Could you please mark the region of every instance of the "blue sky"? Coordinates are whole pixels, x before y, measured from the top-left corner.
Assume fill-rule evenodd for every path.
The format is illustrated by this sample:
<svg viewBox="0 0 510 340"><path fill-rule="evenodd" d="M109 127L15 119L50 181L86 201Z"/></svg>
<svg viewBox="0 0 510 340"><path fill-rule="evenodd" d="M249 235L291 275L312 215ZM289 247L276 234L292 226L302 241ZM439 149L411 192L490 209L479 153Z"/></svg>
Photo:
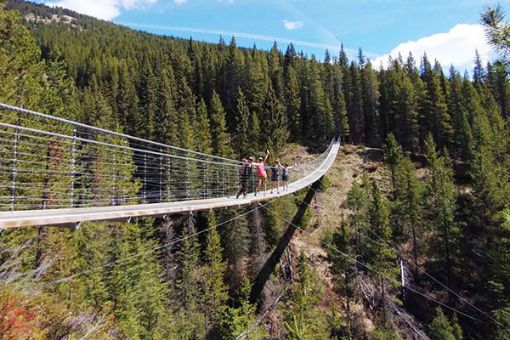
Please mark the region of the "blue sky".
<svg viewBox="0 0 510 340"><path fill-rule="evenodd" d="M479 24L479 13L485 5L495 5L495 1L475 0L288 0L269 1L265 0L49 0L38 0L37 2L61 6L138 29L156 33L217 42L221 33L228 42L231 35L235 35L240 46L251 46L255 43L260 48L269 49L275 39L283 50L289 41L294 41L297 49L322 58L327 47L336 56L341 42L353 55L359 46L377 64L384 63L388 54L395 55L400 52L405 55L410 51L421 55L425 50L431 58L436 58L446 67L453 64L462 69L470 67L476 48L485 60L491 57L490 49L484 38L483 30ZM510 9L510 0L499 1L505 9Z"/></svg>

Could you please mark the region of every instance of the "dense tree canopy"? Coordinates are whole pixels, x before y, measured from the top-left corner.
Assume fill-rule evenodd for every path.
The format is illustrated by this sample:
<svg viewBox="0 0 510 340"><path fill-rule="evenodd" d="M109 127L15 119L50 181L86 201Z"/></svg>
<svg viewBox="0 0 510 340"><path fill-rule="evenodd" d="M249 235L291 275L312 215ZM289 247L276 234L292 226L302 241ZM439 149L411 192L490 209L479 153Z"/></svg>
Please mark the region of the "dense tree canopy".
<svg viewBox="0 0 510 340"><path fill-rule="evenodd" d="M340 297L345 320L338 322L324 315L323 287L304 255L293 266L277 268L291 277L287 297L283 299L282 323L289 338L356 337L353 305L366 297L366 286L376 291L375 334L382 338L394 336L391 313L403 308L427 325L431 338L460 339L464 336L506 339L510 319L510 135L508 119L510 92L506 59L483 65L477 53L472 78L451 68L449 73L426 56L400 56L378 70L362 53L350 61L343 47L337 57L327 51L322 61L297 52L291 43L284 54L276 44L268 51L238 47L235 38L214 44L147 34L64 10L13 0L0 5L0 101L157 141L226 157L254 155L269 148L278 156L291 141L317 148L326 146L332 137L341 135L344 141L383 149L392 185L370 181L366 174L350 190L345 203L351 214L331 233L329 257L333 293ZM284 230L284 223L272 215L230 210L127 222L86 223L76 231L55 228L16 230L0 234L0 336L24 338L28 328L35 337L68 337L185 338L264 338L268 334L257 318L257 306L249 302L250 281ZM148 188L137 177L133 154L111 154L99 148L91 162L92 172L80 179L82 186L112 176L125 179L106 189L113 201ZM397 291L397 262L412 268L412 287L430 290L440 302L459 308L466 308L466 301L482 306L487 315L475 314L485 322L475 326L470 320L425 304L420 299ZM508 58L509 30L500 7L484 11L482 18L492 43ZM290 218L300 200L300 195L275 201L268 211ZM41 188L25 188L19 193L44 198L41 208L55 200ZM73 177L66 175L46 183L51 188L67 188ZM0 157L8 160L11 138L0 138ZM0 187L1 205L6 206L10 187ZM111 157L123 166L105 167L105 159ZM52 15L71 17L69 22L52 20ZM30 170L34 170L43 160L34 156ZM1 171L0 180L7 182L11 174ZM443 285L431 280L423 268L439 279ZM39 287L30 297L24 287ZM63 163L51 164L66 174ZM6 283L10 280L20 282L20 287ZM453 293L461 290L467 301Z"/></svg>

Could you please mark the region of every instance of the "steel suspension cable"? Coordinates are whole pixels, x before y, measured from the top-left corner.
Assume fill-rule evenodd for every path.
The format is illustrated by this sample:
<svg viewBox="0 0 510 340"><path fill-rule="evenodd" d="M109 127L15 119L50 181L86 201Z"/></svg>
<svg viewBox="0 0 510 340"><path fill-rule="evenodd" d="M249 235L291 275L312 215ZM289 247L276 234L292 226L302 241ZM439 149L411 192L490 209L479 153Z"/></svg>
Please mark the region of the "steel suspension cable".
<svg viewBox="0 0 510 340"><path fill-rule="evenodd" d="M378 238L382 242L380 242L357 230L354 230L354 232L376 243L381 246L385 247L386 249L394 251L396 254L400 254L401 259L420 270L424 274L430 278L451 293L466 303L471 307L495 323L502 327L504 327L503 325L488 313L479 308L468 300L427 272L425 270L422 266L415 264L402 256L402 254L394 247L387 243L378 235L374 233L371 229L367 229L371 234ZM320 193L312 187L309 188L316 193ZM312 206L301 200L298 200L310 206ZM406 289L408 288L406 285Z"/></svg>
<svg viewBox="0 0 510 340"><path fill-rule="evenodd" d="M202 230L161 245L152 248L147 250L130 255L122 259L111 261L105 264L91 268L81 272L54 280L46 283L47 285L58 284L75 278L83 275L91 273L96 270L105 268L110 267L117 264L128 262L138 257L166 248L183 241L192 238L209 231L234 221L251 213L261 208L265 207L268 203L264 203L266 204L261 204L256 207L217 224Z"/></svg>
<svg viewBox="0 0 510 340"><path fill-rule="evenodd" d="M354 263L358 264L367 269L385 278L390 281L393 281L388 276L375 269L351 256L343 252L329 244L323 241L319 241L323 246L336 252L346 258L350 260ZM440 305L468 318L481 323L485 323L483 321L475 317L448 305L434 299L428 296L421 292L411 288L410 291L415 293L435 303ZM306 231L305 230L283 217L277 214L271 210L264 206L263 208L270 213L276 217L287 223L302 232Z"/></svg>

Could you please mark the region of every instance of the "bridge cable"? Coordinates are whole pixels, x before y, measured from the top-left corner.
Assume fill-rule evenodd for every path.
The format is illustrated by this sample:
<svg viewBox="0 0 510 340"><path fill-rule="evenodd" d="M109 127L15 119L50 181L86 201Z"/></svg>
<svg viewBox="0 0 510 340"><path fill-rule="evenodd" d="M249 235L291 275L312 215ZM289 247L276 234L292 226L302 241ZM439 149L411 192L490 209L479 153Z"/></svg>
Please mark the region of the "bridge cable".
<svg viewBox="0 0 510 340"><path fill-rule="evenodd" d="M319 243L328 248L336 252L355 263L360 265L365 268L391 281L392 279L386 275L364 263L349 255L343 252L329 244L323 241L319 241ZM427 299L445 307L457 313L475 321L482 323L484 323L483 321L475 317L446 304L436 300L415 289L408 287L405 288ZM283 217L277 214L264 206L263 208L278 218L299 230L305 233L305 230Z"/></svg>
<svg viewBox="0 0 510 340"><path fill-rule="evenodd" d="M170 242L168 242L162 245L159 245L150 249L130 255L122 259L111 261L105 264L88 269L87 270L64 277L45 283L46 285L55 284L59 284L73 279L80 276L94 272L96 270L111 267L114 265L122 263L127 262L137 257L152 253L159 250L170 247L175 244L179 243L190 238L195 237L199 235L222 226L247 215L259 209L264 207L270 203L266 203L264 204L260 204L256 207L250 210L238 215L234 216L234 217L202 230Z"/></svg>
<svg viewBox="0 0 510 340"><path fill-rule="evenodd" d="M468 300L455 291L427 272L425 270L422 266L415 264L403 257L401 253L394 247L388 244L378 235L374 233L371 229L367 229L371 234L378 238L382 242L379 242L365 234L355 229L354 232L390 250L394 251L407 263L419 269L424 274L440 285L458 298L466 303L471 307L495 323L502 327L505 326L488 313L479 308ZM311 187L310 188L317 194L321 192L319 192ZM306 204L306 201L298 200ZM307 205L311 207L310 203ZM405 288L408 289L407 285Z"/></svg>

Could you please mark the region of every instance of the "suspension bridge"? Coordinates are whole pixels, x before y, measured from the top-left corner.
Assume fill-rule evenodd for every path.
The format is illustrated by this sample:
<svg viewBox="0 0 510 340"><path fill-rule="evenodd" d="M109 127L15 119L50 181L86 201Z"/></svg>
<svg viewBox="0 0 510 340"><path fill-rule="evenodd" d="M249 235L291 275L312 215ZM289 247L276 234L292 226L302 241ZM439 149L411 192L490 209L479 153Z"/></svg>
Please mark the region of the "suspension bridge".
<svg viewBox="0 0 510 340"><path fill-rule="evenodd" d="M340 146L339 140L333 140L325 151L313 160L296 165L290 170L288 190L278 192L262 191L255 196L251 191L245 198L237 198L241 162L226 158L199 152L127 135L112 127L105 129L73 121L71 117L64 118L41 113L0 103L0 229L40 226L75 225L87 221L120 220L146 216L163 216L173 214L253 204L291 194L308 187L309 189L292 221L277 216L289 225L255 278L250 294L250 300L256 303L265 284L273 272L295 231L301 229L298 224L309 205L320 180L333 164ZM406 291L412 292L476 321L482 321L455 308L435 300L411 287L405 286ZM501 326L501 323L437 280L431 277L437 282L486 317ZM334 248L339 254L371 271L367 265ZM87 270L52 282L56 284L91 272ZM257 178L254 170L248 182L252 192Z"/></svg>
<svg viewBox="0 0 510 340"><path fill-rule="evenodd" d="M262 191L255 196L252 192L243 198L235 198L239 187L239 173L241 162L226 158L181 148L124 134L113 126L108 129L96 127L62 118L0 103L0 229L34 226L71 225L87 221L122 220L145 216L162 216L171 214L245 205L259 202L294 193L315 183L329 170L337 155L341 143L334 139L325 151L313 160L296 165L290 170L288 190L278 192ZM257 180L255 170L247 181L252 190Z"/></svg>

